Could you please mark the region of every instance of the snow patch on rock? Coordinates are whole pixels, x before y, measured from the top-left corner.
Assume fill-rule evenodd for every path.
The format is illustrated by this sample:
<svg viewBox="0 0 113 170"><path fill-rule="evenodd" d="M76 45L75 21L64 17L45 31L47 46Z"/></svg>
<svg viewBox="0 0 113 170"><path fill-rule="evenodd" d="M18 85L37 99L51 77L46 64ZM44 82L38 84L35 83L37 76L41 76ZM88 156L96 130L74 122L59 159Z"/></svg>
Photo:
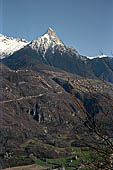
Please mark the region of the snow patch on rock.
<svg viewBox="0 0 113 170"><path fill-rule="evenodd" d="M109 57L107 55L103 54L104 55L93 56L95 57L87 56L85 56L89 59L91 59L102 58Z"/></svg>

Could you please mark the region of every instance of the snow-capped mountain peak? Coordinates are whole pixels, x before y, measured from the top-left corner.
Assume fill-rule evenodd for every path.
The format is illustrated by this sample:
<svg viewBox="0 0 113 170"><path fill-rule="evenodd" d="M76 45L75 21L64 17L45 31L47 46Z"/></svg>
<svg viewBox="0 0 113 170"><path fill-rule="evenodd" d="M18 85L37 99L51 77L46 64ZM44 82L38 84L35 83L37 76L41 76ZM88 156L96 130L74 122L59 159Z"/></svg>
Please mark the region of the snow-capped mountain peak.
<svg viewBox="0 0 113 170"><path fill-rule="evenodd" d="M62 41L60 40L59 39L57 36L55 31L50 27L49 27L46 33L41 36L41 38L46 40L47 42L47 40L51 42L49 43L53 43L54 42L55 43L56 41L56 44L64 45ZM37 41L39 39L38 37Z"/></svg>
<svg viewBox="0 0 113 170"><path fill-rule="evenodd" d="M34 40L30 43L30 47L33 49L34 49L38 52L40 51L43 56L44 57L48 49L51 48L52 52L53 53L54 53L54 49L57 48L61 49L64 48L65 45L63 43L57 36L53 29L49 27L46 33L44 34L40 37L35 40Z"/></svg>
<svg viewBox="0 0 113 170"><path fill-rule="evenodd" d="M26 41L27 40L16 38L8 37L2 34L0 34L0 58L2 59L11 55L16 51L20 50L22 48L28 44L30 43Z"/></svg>

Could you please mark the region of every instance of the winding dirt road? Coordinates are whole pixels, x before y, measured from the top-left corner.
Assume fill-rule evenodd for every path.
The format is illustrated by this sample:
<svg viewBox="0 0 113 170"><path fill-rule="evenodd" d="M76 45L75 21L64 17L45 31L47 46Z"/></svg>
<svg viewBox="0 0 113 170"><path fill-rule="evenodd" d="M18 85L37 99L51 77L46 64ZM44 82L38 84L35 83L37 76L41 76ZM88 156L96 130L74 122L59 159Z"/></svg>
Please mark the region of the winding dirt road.
<svg viewBox="0 0 113 170"><path fill-rule="evenodd" d="M3 169L4 170L44 170L48 169L36 164L31 164L33 165L22 166L14 167Z"/></svg>
<svg viewBox="0 0 113 170"><path fill-rule="evenodd" d="M45 95L43 94L38 94L40 95L33 96L29 96L23 97L16 99L12 100L0 101L0 104L13 102L23 100L35 98Z"/></svg>

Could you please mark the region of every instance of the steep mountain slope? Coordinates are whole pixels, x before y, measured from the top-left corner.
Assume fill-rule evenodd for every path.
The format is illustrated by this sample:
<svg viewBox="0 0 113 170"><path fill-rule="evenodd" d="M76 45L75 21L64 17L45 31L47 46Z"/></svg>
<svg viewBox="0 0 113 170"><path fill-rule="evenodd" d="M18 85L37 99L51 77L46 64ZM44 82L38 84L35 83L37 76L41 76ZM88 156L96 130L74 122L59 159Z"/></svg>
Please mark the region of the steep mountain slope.
<svg viewBox="0 0 113 170"><path fill-rule="evenodd" d="M36 158L53 158L71 155L74 151L69 145L70 142L75 141L75 146L84 146L84 142L88 137L88 142L90 141L89 137L85 135L85 128L84 124L87 124L90 119L91 118L86 116L86 112L92 116L96 116L99 122L104 118L103 113L99 106L104 106L104 111L112 114L112 110L111 103L104 102L104 95L108 97L113 95L113 85L105 83L104 86L102 81L96 80L97 81L92 80L84 79L78 76L43 65L42 64L40 72L36 72L29 69L18 70L14 71L1 64L1 80L0 113L0 123L1 127L0 132L0 149L1 147L0 155L0 159L2 167L5 167L24 164L28 164L32 163L31 154L33 153ZM111 118L106 116L106 120L104 124L104 129L107 125L107 132L105 131L102 133L106 134L108 131L110 136L112 133ZM73 99L72 95L70 95L71 90L72 90L76 100ZM79 108L78 101L81 106Z"/></svg>
<svg viewBox="0 0 113 170"><path fill-rule="evenodd" d="M30 158L30 154L32 153L36 154L36 157L43 158L49 157L51 158L58 157L64 155L70 154L65 149L60 151L57 150L57 147L53 147L47 143L55 139L59 140L59 135L69 134L70 122L74 120L72 110L70 113L70 110L74 103L70 96L60 85L56 84L54 80L51 79L47 73L47 69L44 73L39 73L28 70L22 70L14 71L9 69L3 65L1 65L0 68L2 68L1 73L1 79L0 83L1 88L0 99L0 144L0 166L1 164L3 169L3 167L7 167L15 165L28 164L32 163L32 160ZM33 143L32 148L24 147L24 143L30 140L34 140L35 138L37 141L37 147ZM38 145L39 140L44 142L47 144ZM59 72L56 74L60 75L65 74L64 72ZM44 71L46 69L43 67Z"/></svg>
<svg viewBox="0 0 113 170"><path fill-rule="evenodd" d="M83 147L87 147L90 144L97 147L97 149L102 149L106 153L110 153L110 148L106 141L107 138L113 139L113 121L112 117L113 113L113 85L102 80L104 79L113 83L113 59L107 56L97 57L90 59L88 57L80 56L77 51L64 45L62 41L60 41L53 30L49 28L46 34L28 44L23 48L16 51L10 56L1 60L0 67L0 114L0 165L2 168L16 165L30 164L38 159L42 159L46 161L46 159L70 156L76 155L76 149ZM94 133L96 128L99 129L99 133L104 137L104 139ZM75 166L74 169L78 167Z"/></svg>
<svg viewBox="0 0 113 170"><path fill-rule="evenodd" d="M3 63L12 69L19 69L30 66L33 69L38 70L38 64L42 64L42 63L50 66L59 68L61 69L84 77L85 76L91 78L96 78L103 79L105 80L113 83L113 58L104 55L100 56L94 57L81 56L76 50L70 47L68 47L60 40L59 39L53 29L49 28L47 32L43 35L37 39L32 41L32 42L25 46L24 48L17 51L12 55L9 57L2 60Z"/></svg>
<svg viewBox="0 0 113 170"><path fill-rule="evenodd" d="M30 42L28 42L23 39L8 37L1 34L0 35L0 57L1 59L9 56L13 54L14 52L19 50L28 44Z"/></svg>

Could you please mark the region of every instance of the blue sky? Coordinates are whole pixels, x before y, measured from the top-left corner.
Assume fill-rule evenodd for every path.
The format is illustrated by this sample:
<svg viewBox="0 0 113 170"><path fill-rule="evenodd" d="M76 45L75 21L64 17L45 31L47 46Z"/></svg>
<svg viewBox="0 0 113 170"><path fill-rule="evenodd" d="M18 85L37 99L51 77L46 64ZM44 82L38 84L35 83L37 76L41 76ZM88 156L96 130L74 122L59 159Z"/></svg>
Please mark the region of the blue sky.
<svg viewBox="0 0 113 170"><path fill-rule="evenodd" d="M111 51L113 51L113 0L0 0L0 32L8 36L23 38L30 41L37 38L43 34L47 31L48 27L52 27L59 37L66 45L71 46L78 50L80 54L85 55L94 56L99 54L99 50L105 53L110 55Z"/></svg>

